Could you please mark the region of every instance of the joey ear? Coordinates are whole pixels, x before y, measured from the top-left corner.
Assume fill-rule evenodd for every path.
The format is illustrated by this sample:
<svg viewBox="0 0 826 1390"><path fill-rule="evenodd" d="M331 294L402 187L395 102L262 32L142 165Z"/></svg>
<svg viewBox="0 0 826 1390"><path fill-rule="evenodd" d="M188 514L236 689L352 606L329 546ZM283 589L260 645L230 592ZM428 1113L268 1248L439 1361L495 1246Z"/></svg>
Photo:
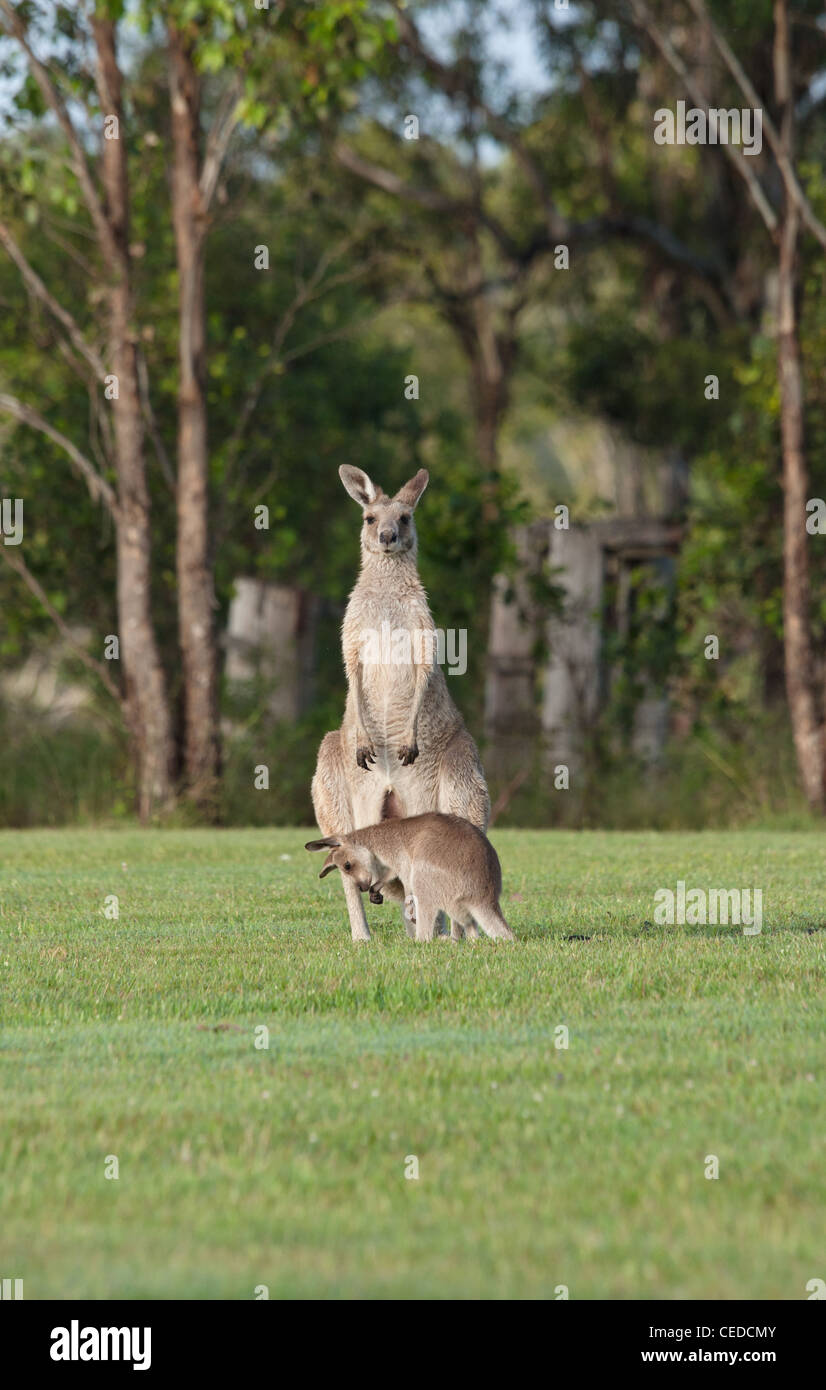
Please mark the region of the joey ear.
<svg viewBox="0 0 826 1390"><path fill-rule="evenodd" d="M319 878L323 879L328 874L334 870L337 866L333 861L332 851L328 855L322 870L319 875Z"/></svg>
<svg viewBox="0 0 826 1390"><path fill-rule="evenodd" d="M347 493L361 506L367 506L374 502L379 491L364 471L354 466L348 465L340 465L339 474Z"/></svg>
<svg viewBox="0 0 826 1390"><path fill-rule="evenodd" d="M396 495L395 500L413 509L415 508L429 481L429 472L425 469L420 469L415 476L404 485Z"/></svg>
<svg viewBox="0 0 826 1390"><path fill-rule="evenodd" d="M318 851L324 849L337 848L341 846L341 841L335 835L305 843L305 848L309 851Z"/></svg>

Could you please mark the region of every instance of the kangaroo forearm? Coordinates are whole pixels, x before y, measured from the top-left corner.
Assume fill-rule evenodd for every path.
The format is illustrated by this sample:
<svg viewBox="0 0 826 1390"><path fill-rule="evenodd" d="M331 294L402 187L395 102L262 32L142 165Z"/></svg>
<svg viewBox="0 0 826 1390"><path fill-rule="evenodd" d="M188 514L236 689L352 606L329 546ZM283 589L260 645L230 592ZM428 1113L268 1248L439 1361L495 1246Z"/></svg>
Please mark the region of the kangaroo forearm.
<svg viewBox="0 0 826 1390"><path fill-rule="evenodd" d="M364 732L364 703L361 682L361 668L358 663L353 669L348 669L348 676L350 687L353 697L353 703L357 728L359 732Z"/></svg>
<svg viewBox="0 0 826 1390"><path fill-rule="evenodd" d="M414 739L418 730L418 722L428 685L430 674L430 668L425 666L417 666L416 671L416 682L411 707L411 719L410 726Z"/></svg>
<svg viewBox="0 0 826 1390"><path fill-rule="evenodd" d="M371 740L366 727L362 682L361 666L359 664L352 675L350 687L353 699L353 706L356 724L355 732L356 750L356 761L363 770L369 771L375 759L375 755Z"/></svg>

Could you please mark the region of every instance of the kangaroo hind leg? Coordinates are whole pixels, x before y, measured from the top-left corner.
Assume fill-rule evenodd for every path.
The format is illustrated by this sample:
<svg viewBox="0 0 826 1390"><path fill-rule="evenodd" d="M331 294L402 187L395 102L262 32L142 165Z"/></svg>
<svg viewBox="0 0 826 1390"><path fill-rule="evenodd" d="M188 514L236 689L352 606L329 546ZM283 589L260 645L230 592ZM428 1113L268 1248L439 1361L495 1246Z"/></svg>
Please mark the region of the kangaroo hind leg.
<svg viewBox="0 0 826 1390"><path fill-rule="evenodd" d="M435 899L424 890L417 893L414 889L413 896L415 908L415 940L420 941L431 941L435 938L439 913L438 905Z"/></svg>
<svg viewBox="0 0 826 1390"><path fill-rule="evenodd" d="M497 939L515 940L514 935L503 916L498 905L487 905L481 906L472 905L471 909L473 916L487 936Z"/></svg>
<svg viewBox="0 0 826 1390"><path fill-rule="evenodd" d="M453 941L461 940L466 936L472 939L478 939L480 935L479 930L470 911L462 906L458 906L451 913L451 937Z"/></svg>
<svg viewBox="0 0 826 1390"><path fill-rule="evenodd" d="M326 734L319 748L316 771L312 783L311 794L317 822L324 836L343 834L353 828L353 812L349 785L346 775L339 731ZM353 880L342 874L341 878L351 929L352 941L369 941L370 937L360 893Z"/></svg>

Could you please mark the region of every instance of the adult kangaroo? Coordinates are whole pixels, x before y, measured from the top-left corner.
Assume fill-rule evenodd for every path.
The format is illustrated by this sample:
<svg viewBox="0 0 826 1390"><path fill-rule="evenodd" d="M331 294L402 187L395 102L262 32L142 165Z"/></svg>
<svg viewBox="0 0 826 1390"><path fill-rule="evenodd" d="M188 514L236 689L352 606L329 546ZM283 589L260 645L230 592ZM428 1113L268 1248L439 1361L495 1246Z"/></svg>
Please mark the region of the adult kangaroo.
<svg viewBox="0 0 826 1390"><path fill-rule="evenodd" d="M323 836L338 835L388 819L436 811L463 817L485 832L490 812L490 800L477 748L448 692L446 680L436 658L435 628L417 566L417 538L413 513L430 477L423 468L391 499L358 467L344 465L338 470L346 491L362 507L361 570L346 609L342 630L343 659L349 687L341 730L327 733L320 746L311 792L317 821ZM371 939L356 883L342 875L353 941ZM385 894L403 903L404 892L399 882L388 886ZM463 925L453 920L452 937L462 937Z"/></svg>

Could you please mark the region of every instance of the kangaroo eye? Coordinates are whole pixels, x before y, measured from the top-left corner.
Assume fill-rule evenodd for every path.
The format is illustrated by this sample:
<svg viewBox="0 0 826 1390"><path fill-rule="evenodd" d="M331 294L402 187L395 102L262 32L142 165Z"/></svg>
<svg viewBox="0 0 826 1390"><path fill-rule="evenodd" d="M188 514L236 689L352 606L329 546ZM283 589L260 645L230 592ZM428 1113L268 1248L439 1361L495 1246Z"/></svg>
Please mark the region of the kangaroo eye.
<svg viewBox="0 0 826 1390"><path fill-rule="evenodd" d="M410 515L402 515L400 519L401 524L407 524L410 519Z"/></svg>
<svg viewBox="0 0 826 1390"><path fill-rule="evenodd" d="M375 521L375 517L371 516L366 516L365 520L369 525L373 525Z"/></svg>
<svg viewBox="0 0 826 1390"><path fill-rule="evenodd" d="M345 871L350 871L351 867L351 863L348 861L347 863L346 861L344 867Z"/></svg>

